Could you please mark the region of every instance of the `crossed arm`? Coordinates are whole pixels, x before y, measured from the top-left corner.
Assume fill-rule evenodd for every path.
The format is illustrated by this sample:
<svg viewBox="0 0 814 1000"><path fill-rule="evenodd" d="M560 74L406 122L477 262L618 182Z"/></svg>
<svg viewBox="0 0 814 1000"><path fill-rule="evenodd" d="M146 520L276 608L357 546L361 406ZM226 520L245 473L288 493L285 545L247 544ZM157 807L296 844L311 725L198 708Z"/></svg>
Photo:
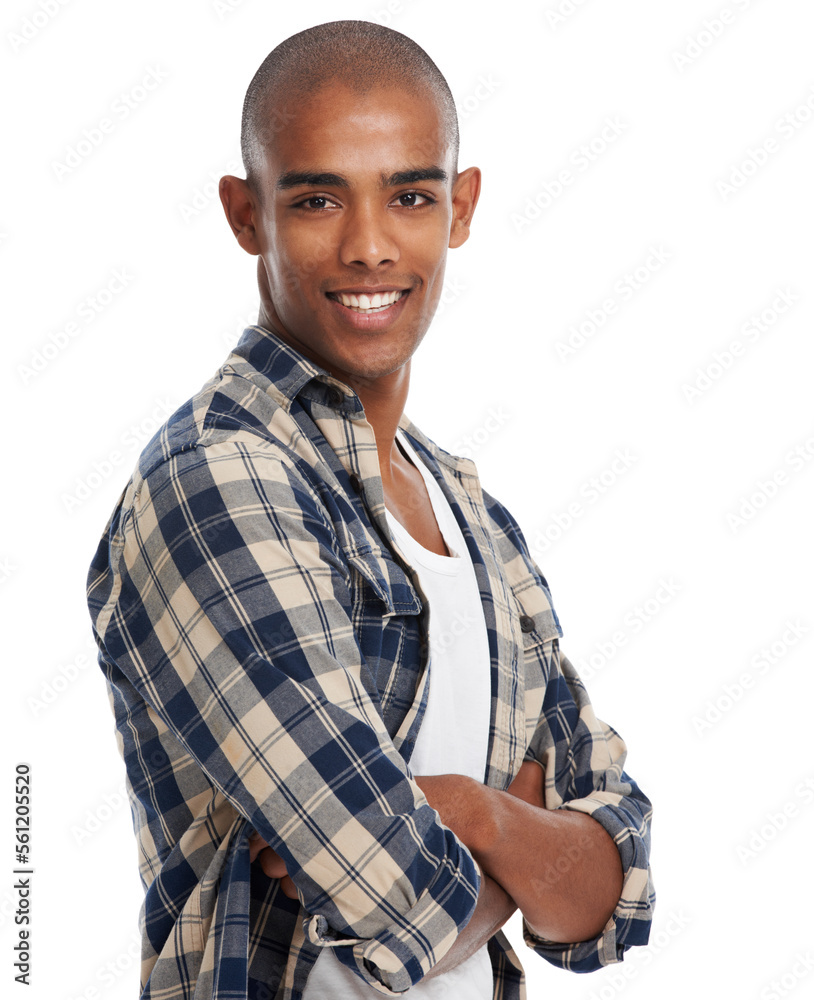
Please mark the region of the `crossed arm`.
<svg viewBox="0 0 814 1000"><path fill-rule="evenodd" d="M353 959L361 977L399 992L428 974L450 969L493 934L519 905L541 947L559 955L558 942L588 941L608 918L619 895L621 856L625 865L626 903L601 954L590 944L582 967L614 960L628 944L643 943L643 920L630 916L645 891L646 801L633 795L621 774L625 748L610 729L599 727L576 678L566 677L552 657L549 699L531 745L537 758L563 763L578 739L577 780L565 767L563 787L545 784L554 797L543 806L543 770L529 760L506 793L454 774L411 780L371 694L371 680L351 617L352 597L349 570L324 512L286 464L249 444L230 440L179 453L148 477L121 527L119 576L100 569L90 602L121 686L121 712L136 692L153 714L140 711L142 745L167 744L175 760L197 762L202 773L194 792L209 782L281 855L256 840L251 852L288 895L299 896L314 915L306 932L320 946L340 938L353 944ZM604 796L619 852L602 825L580 812L557 808L565 799L581 799ZM184 902L153 894L153 909L169 928ZM127 767L137 768L145 758L138 746L131 749ZM476 876L471 853L484 874L473 912ZM172 784L168 800L174 809L183 791ZM111 544L103 540L100 558L105 566Z"/></svg>
<svg viewBox="0 0 814 1000"><path fill-rule="evenodd" d="M493 789L458 774L416 778L416 783L443 821L470 850L484 873L477 903L471 919L452 947L424 978L432 978L456 967L483 945L519 907L532 932L553 942L583 941L598 936L611 916L622 892L623 874L619 854L610 836L599 823L583 813L545 809L542 768L532 761L525 761L507 792ZM284 862L258 835L252 841L251 856L258 859L267 875L282 879L285 895L296 898L295 886L286 873ZM556 865L560 858L568 859L566 865Z"/></svg>

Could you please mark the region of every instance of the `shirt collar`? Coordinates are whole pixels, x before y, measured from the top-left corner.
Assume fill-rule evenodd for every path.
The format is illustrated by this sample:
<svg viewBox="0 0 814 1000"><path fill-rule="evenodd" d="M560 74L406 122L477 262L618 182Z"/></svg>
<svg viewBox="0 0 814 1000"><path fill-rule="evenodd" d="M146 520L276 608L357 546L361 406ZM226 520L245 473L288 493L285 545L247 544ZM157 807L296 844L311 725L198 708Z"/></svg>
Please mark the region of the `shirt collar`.
<svg viewBox="0 0 814 1000"><path fill-rule="evenodd" d="M299 394L338 409L351 413L363 411L362 404L355 392L343 382L313 362L270 330L258 325L252 325L244 330L229 359L232 368L247 377L251 377L252 371L263 377L264 387L287 412Z"/></svg>
<svg viewBox="0 0 814 1000"><path fill-rule="evenodd" d="M363 413L363 406L356 393L347 385L309 359L270 330L259 325L245 328L228 362L240 374L251 379L255 373L263 377L264 387L287 412L299 394L349 414ZM441 449L418 429L404 413L398 425L408 433L420 449L457 474L477 478L476 466L470 459L455 456ZM234 362L235 356L243 360Z"/></svg>

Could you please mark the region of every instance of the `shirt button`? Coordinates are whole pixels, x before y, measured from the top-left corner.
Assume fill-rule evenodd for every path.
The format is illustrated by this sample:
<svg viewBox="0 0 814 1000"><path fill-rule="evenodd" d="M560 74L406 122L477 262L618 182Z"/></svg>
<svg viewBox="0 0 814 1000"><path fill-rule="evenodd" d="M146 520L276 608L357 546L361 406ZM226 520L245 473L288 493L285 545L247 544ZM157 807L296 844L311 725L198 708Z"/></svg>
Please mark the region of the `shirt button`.
<svg viewBox="0 0 814 1000"><path fill-rule="evenodd" d="M534 630L535 626L535 623L533 618L527 615L521 615L520 622L521 629L523 633L528 633Z"/></svg>
<svg viewBox="0 0 814 1000"><path fill-rule="evenodd" d="M328 400L331 406L338 406L344 401L344 395L336 386L330 386L328 392Z"/></svg>
<svg viewBox="0 0 814 1000"><path fill-rule="evenodd" d="M354 491L359 494L362 492L362 484L360 479L357 474L351 473L349 477L350 483Z"/></svg>

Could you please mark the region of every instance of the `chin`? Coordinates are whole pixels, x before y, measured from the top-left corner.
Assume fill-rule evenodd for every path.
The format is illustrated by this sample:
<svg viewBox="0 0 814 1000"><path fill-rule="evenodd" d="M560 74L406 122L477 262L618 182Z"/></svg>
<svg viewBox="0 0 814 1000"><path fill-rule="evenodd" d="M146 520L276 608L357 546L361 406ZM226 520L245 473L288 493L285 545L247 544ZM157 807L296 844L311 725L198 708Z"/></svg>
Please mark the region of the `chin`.
<svg viewBox="0 0 814 1000"><path fill-rule="evenodd" d="M337 351L334 360L337 368L356 378L367 380L373 380L393 374L409 362L420 342L421 337L417 340L410 338L408 342L396 345L378 346L371 344L363 345L356 353L344 357Z"/></svg>
<svg viewBox="0 0 814 1000"><path fill-rule="evenodd" d="M360 362L358 358L350 360L343 367L344 372L348 375L361 381L373 381L390 375L399 370L409 361L409 357L401 356L397 359L382 359L378 360L368 359Z"/></svg>

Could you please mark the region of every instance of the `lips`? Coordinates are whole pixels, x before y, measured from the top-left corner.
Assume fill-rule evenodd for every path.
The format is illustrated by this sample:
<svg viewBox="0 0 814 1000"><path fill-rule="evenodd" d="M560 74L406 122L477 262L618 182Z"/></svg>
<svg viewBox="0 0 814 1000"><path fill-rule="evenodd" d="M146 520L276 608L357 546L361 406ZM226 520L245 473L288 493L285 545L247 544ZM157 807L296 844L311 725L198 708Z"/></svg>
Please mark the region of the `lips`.
<svg viewBox="0 0 814 1000"><path fill-rule="evenodd" d="M392 306L407 294L409 290L399 289L376 292L359 293L339 292L329 292L328 296L354 312L363 315L369 315L386 310Z"/></svg>

